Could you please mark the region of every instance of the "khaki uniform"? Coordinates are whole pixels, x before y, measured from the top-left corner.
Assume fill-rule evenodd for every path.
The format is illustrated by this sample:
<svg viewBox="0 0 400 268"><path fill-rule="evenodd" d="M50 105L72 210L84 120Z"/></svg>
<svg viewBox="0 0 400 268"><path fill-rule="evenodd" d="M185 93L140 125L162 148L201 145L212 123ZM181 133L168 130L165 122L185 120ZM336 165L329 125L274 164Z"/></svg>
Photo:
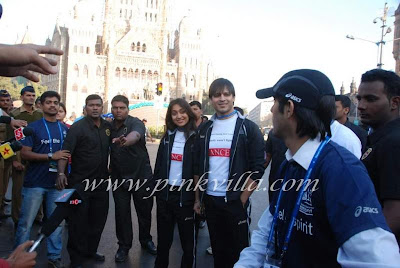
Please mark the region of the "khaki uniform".
<svg viewBox="0 0 400 268"><path fill-rule="evenodd" d="M11 158L10 161L5 161L7 167L7 163L11 167L13 161L17 161L21 163L25 166L25 171L19 171L12 167L12 174L11 176L13 181L12 192L12 206L11 215L14 222L15 223L19 222L18 221L22 203L22 194L23 180L25 173L27 163L25 161L21 161L20 153L18 151L16 157ZM21 107L13 110L10 114L14 119L24 120L28 122L28 124L37 120L42 119L43 115L42 111L37 109L33 106L33 111L27 111L22 105ZM14 137L13 129L9 126L7 126L7 137L10 138Z"/></svg>
<svg viewBox="0 0 400 268"><path fill-rule="evenodd" d="M7 192L10 174L10 167L12 166L4 164L6 160L4 160L1 156L0 159L0 208L0 215L4 215L4 200L6 192ZM5 124L0 124L0 142L4 142L5 141L7 137L6 126Z"/></svg>

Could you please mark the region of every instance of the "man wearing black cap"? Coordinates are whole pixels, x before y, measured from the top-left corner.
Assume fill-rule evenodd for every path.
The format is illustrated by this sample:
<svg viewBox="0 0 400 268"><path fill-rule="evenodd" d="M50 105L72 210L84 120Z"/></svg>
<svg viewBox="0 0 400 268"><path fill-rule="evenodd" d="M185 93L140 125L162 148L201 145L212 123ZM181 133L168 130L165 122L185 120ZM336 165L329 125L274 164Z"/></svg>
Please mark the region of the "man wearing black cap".
<svg viewBox="0 0 400 268"><path fill-rule="evenodd" d="M258 91L257 96L262 98L275 97L275 102L271 109L275 134L283 139L288 148L285 159L277 176L277 182L273 187L277 191L272 202L259 221L259 230L253 231L251 247L242 251L239 261L235 264L235 268L250 267L385 267L399 267L400 261L399 248L394 237L387 225L367 172L363 164L347 150L330 140L330 126L335 108L333 87L329 79L319 71L311 70L295 70L284 75L274 87Z"/></svg>
<svg viewBox="0 0 400 268"><path fill-rule="evenodd" d="M23 179L25 174L25 161L21 161L20 154L17 152L17 156L9 160L12 165L12 178L13 182L12 191L12 210L11 215L14 222L17 225L22 202L22 196L21 192L23 183ZM22 106L12 111L10 114L13 118L27 121L28 124L40 119L43 117L43 113L39 110L34 107L35 97L35 89L31 86L25 86L21 91L21 99L23 103ZM8 138L14 137L13 131L11 127L7 126Z"/></svg>
<svg viewBox="0 0 400 268"><path fill-rule="evenodd" d="M264 142L260 131L255 123L247 119L241 114L234 110L235 92L233 84L228 79L220 78L210 84L209 97L216 113L211 119L203 124L198 131L195 151L197 151L194 169L194 181L201 185L196 193L194 209L197 214L201 214L201 206L204 202L206 217L214 259L214 268L232 267L237 260L242 249L249 245L249 223L250 205L249 198L264 173Z"/></svg>
<svg viewBox="0 0 400 268"><path fill-rule="evenodd" d="M362 75L357 97L359 101L358 108L362 123L368 125L372 128L372 132L368 137L365 154L362 156L362 160L365 165L374 184L377 196L383 208L383 212L389 226L396 236L400 245L400 159L399 155L400 149L400 121L399 117L400 101L400 77L394 72L379 69L375 69L367 72Z"/></svg>

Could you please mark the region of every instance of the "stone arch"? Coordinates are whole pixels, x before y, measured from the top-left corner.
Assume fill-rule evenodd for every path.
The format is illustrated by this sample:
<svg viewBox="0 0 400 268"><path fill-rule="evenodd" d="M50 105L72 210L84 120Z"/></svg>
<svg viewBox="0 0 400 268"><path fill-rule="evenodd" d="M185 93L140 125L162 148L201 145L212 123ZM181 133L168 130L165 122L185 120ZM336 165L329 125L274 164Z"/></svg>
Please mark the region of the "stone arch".
<svg viewBox="0 0 400 268"><path fill-rule="evenodd" d="M77 64L75 64L74 67L73 72L74 70L74 75L75 77L79 77L79 68Z"/></svg>
<svg viewBox="0 0 400 268"><path fill-rule="evenodd" d="M120 74L121 72L119 67L117 67L115 71L115 77L120 78Z"/></svg>

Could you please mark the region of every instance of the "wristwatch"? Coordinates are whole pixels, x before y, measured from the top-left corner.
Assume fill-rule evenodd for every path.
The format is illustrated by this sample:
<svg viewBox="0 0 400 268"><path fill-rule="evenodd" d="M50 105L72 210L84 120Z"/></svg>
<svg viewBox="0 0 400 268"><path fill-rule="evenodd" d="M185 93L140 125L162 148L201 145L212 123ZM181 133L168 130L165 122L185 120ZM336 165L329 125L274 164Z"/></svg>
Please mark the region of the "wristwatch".
<svg viewBox="0 0 400 268"><path fill-rule="evenodd" d="M48 160L52 160L53 154L54 153L48 153L47 156L48 156Z"/></svg>

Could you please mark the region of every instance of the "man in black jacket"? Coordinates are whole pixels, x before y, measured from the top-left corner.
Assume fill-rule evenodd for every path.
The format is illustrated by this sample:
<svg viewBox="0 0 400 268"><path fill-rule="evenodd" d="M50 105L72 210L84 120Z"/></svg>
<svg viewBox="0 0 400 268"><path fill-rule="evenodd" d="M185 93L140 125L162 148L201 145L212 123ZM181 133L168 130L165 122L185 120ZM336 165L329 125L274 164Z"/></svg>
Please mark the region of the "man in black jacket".
<svg viewBox="0 0 400 268"><path fill-rule="evenodd" d="M199 215L201 204L204 202L214 260L214 267L232 267L239 257L241 250L249 245L249 197L257 186L257 182L262 176L264 172L264 141L261 133L257 125L234 110L235 92L233 85L229 80L221 78L214 81L210 86L209 97L216 113L211 119L200 128L196 143L197 160L195 161L194 174L194 179L199 185L196 194L194 209Z"/></svg>
<svg viewBox="0 0 400 268"><path fill-rule="evenodd" d="M119 247L115 257L115 262L124 262L128 255L129 250L132 246L132 241L133 237L131 215L131 198L133 199L137 214L139 226L139 239L142 247L154 255L158 253L150 235L151 221L151 212L153 205L153 197L149 197L151 193L148 180L152 178L152 172L149 157L145 143L145 127L142 121L135 117L129 116L129 102L127 98L121 95L117 95L112 100L112 111L114 118L111 134L112 141L111 148L111 178L114 180L120 180L119 185L123 179L128 180L123 186L113 191L113 195L115 203L115 209L116 231ZM137 188L134 185L142 185Z"/></svg>

